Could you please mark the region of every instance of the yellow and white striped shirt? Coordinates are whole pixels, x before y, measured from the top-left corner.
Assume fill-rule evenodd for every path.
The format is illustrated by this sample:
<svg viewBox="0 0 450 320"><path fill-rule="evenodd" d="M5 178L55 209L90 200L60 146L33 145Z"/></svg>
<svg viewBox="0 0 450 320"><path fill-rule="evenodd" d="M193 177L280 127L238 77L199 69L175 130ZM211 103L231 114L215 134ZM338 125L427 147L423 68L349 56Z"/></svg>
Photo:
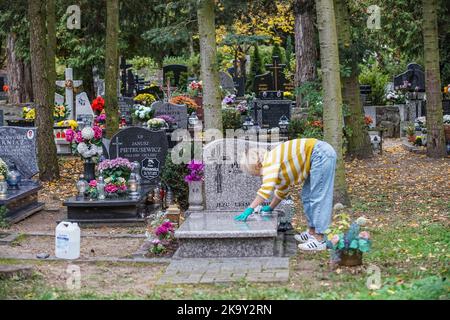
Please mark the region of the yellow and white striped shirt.
<svg viewBox="0 0 450 320"><path fill-rule="evenodd" d="M313 148L318 140L311 138L297 139L288 141L281 144L269 152L266 152L262 166L263 183L257 194L264 199L268 200L274 192L278 198L283 199L287 196L289 185L302 182L308 177L310 170L310 161Z"/></svg>

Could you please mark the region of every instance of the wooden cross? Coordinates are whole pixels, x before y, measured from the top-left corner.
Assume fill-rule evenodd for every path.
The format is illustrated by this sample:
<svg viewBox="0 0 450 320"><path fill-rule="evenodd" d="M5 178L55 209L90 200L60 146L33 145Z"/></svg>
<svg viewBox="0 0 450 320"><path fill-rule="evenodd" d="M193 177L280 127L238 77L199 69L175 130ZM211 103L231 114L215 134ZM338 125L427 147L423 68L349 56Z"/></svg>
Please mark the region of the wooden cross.
<svg viewBox="0 0 450 320"><path fill-rule="evenodd" d="M277 87L281 86L281 83L279 83L280 78L280 74L286 65L284 64L279 64L280 59L279 58L278 56L273 56L273 62L272 64L268 64L267 63L266 68L272 71L273 77L274 91L276 91L281 90Z"/></svg>
<svg viewBox="0 0 450 320"><path fill-rule="evenodd" d="M73 69L71 68L66 68L65 71L65 80L63 81L56 81L56 85L60 87L65 88L65 102L69 110L70 110L69 119L74 119L75 113L76 115L74 108L74 98L73 94L74 92L74 88L80 87L83 83L83 81L81 80L73 80Z"/></svg>

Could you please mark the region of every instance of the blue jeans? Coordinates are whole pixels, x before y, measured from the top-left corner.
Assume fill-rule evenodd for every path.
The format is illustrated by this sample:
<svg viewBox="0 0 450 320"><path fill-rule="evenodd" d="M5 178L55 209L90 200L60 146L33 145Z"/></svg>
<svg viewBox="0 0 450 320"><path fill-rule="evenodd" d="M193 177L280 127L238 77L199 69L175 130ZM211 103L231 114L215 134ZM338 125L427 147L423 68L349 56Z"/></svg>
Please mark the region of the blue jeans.
<svg viewBox="0 0 450 320"><path fill-rule="evenodd" d="M315 232L322 235L328 228L331 222L333 202L333 195L336 161L337 156L335 151L331 145L323 141L318 141L314 147L311 157L310 173L305 182L302 189L302 200L305 214L307 219L308 227L315 228Z"/></svg>

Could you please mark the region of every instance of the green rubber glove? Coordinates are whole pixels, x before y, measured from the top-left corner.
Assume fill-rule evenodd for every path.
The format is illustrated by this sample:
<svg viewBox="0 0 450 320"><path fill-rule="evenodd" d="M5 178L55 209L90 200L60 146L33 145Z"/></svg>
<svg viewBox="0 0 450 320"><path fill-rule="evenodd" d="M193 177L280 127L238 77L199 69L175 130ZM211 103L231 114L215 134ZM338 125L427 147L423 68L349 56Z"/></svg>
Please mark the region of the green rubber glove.
<svg viewBox="0 0 450 320"><path fill-rule="evenodd" d="M246 221L249 215L250 216L252 213L253 215L254 209L249 207L248 208L244 210L244 212L239 215L235 216L234 219L234 220L239 221Z"/></svg>
<svg viewBox="0 0 450 320"><path fill-rule="evenodd" d="M267 206L263 206L261 210L261 212L271 213L273 210L269 205L265 205Z"/></svg>

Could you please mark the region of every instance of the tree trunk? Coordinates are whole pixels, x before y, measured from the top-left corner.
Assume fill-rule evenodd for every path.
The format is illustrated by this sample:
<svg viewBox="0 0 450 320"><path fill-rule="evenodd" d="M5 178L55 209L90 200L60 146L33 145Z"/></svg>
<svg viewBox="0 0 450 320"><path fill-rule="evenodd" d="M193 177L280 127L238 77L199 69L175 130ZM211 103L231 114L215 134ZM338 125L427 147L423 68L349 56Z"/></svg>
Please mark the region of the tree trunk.
<svg viewBox="0 0 450 320"><path fill-rule="evenodd" d="M423 27L425 75L426 86L427 107L427 156L434 158L443 157L446 153L443 124L443 112L442 103L441 84L439 64L438 30L437 25L437 0L423 0L423 17L422 21Z"/></svg>
<svg viewBox="0 0 450 320"><path fill-rule="evenodd" d="M10 33L7 38L6 52L7 58L7 66L8 80L10 88L9 93L9 102L15 104L30 102L33 100L33 96L31 76L31 64L16 56L16 39L17 35L14 33Z"/></svg>
<svg viewBox="0 0 450 320"><path fill-rule="evenodd" d="M360 158L367 158L373 156L370 138L364 120L364 113L360 93L360 86L358 78L359 72L357 57L353 50L354 45L351 36L351 29L348 10L346 3L342 0L334 0L336 15L336 22L338 38L341 50L350 50L352 53L350 62L351 72L350 76L340 76L343 83L342 94L344 103L348 106L349 114L346 118L346 123L351 132L347 137L348 143L348 155Z"/></svg>
<svg viewBox="0 0 450 320"><path fill-rule="evenodd" d="M314 0L296 0L294 5L295 19L295 47L296 61L295 86L298 87L304 83L316 80L317 76L317 69L316 65L317 57L317 51L315 35L314 20ZM301 107L301 96L297 95L296 103L297 107Z"/></svg>
<svg viewBox="0 0 450 320"><path fill-rule="evenodd" d="M48 85L49 83L48 92L48 107L54 106L55 102L56 80L56 67L55 63L56 41L56 13L55 0L47 0L47 35L47 59Z"/></svg>
<svg viewBox="0 0 450 320"><path fill-rule="evenodd" d="M215 23L214 0L198 0L198 8L197 12L199 32L200 52L201 76L203 83L203 97L204 117L205 129L214 128L222 131L221 95L219 85L219 80L218 65L216 55L216 40Z"/></svg>
<svg viewBox="0 0 450 320"><path fill-rule="evenodd" d="M118 69L119 60L118 52L119 16L119 0L106 0L107 8L107 24L106 35L105 78L105 110L107 115L106 130L106 137L111 138L119 129L118 104L118 99L117 95L118 89Z"/></svg>
<svg viewBox="0 0 450 320"><path fill-rule="evenodd" d="M31 64L33 83L34 100L36 108L36 126L38 127L37 138L39 174L40 181L50 181L59 178L59 170L55 142L53 134L53 104L48 106L49 84L47 49L48 44L47 40L46 17L46 1L39 1L29 0L28 5L30 28L30 42Z"/></svg>
<svg viewBox="0 0 450 320"><path fill-rule="evenodd" d="M334 199L335 203L339 202L345 205L350 205L350 201L347 190L347 185L345 175L345 169L343 160L342 143L342 130L343 126L342 107L342 100L340 76L340 69L335 18L333 0L316 0L317 22L319 33L320 49L321 55L322 81L324 92L323 112L324 124L324 140L331 144L337 152L337 159L336 174L334 192Z"/></svg>

